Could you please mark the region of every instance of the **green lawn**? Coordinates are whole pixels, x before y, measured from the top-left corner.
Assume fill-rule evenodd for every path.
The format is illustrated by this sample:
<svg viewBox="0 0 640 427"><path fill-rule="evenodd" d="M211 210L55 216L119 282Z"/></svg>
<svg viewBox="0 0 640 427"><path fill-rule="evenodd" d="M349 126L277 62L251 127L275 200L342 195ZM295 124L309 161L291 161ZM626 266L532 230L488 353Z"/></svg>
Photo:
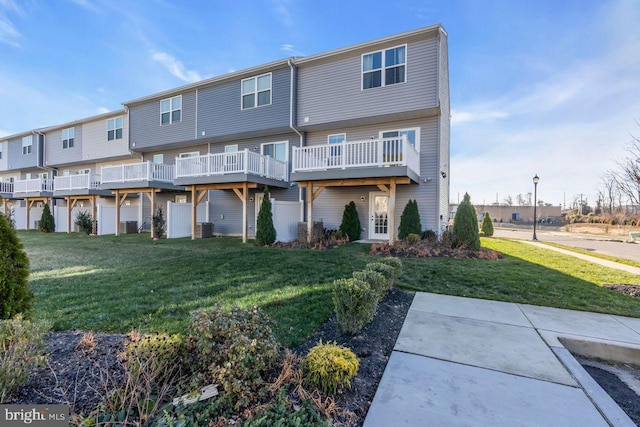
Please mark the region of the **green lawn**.
<svg viewBox="0 0 640 427"><path fill-rule="evenodd" d="M331 284L334 279L347 276L375 258L368 254L369 245L351 244L327 251L318 251L263 248L241 243L238 238L218 238L197 240L177 239L152 242L147 235L104 236L92 237L80 234L43 233L23 230L19 235L31 260L31 287L36 295L35 318L51 320L55 330L76 329L100 331L127 332L133 328L146 332L160 331L185 332L190 311L216 304L247 306L256 304L262 307L277 323L276 334L284 346L299 344L332 314ZM506 253L505 259L497 261L438 259L404 259L405 273L397 285L406 289L620 314L640 317L640 301L599 287L607 283L640 283L640 277L595 265L520 242L496 239L483 239L483 245Z"/></svg>

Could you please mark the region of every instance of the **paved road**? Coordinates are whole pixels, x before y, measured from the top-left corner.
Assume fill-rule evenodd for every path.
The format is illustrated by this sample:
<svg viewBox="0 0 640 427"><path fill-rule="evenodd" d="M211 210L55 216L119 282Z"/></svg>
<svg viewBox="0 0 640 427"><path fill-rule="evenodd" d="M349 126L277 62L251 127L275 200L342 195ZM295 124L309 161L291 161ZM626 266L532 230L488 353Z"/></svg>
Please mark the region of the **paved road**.
<svg viewBox="0 0 640 427"><path fill-rule="evenodd" d="M540 242L552 242L568 246L579 248L606 255L638 261L640 261L640 244L628 243L617 241L607 240L604 237L584 235L555 231L537 231L536 235ZM532 230L527 230L502 229L496 228L493 236L527 240L532 240Z"/></svg>

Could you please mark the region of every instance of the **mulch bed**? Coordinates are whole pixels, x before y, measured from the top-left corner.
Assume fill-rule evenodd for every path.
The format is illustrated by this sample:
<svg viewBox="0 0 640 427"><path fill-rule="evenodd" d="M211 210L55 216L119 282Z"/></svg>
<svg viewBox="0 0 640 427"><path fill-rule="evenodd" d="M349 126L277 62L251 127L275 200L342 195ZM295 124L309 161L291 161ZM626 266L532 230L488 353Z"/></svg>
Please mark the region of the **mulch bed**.
<svg viewBox="0 0 640 427"><path fill-rule="evenodd" d="M428 258L432 257L464 259L476 259L495 260L503 258L502 254L496 251L482 247L480 250L454 249L436 242L432 243L424 240L413 245L403 241L392 245L387 243L372 244L370 253L376 255L392 256L402 258Z"/></svg>
<svg viewBox="0 0 640 427"><path fill-rule="evenodd" d="M609 285L604 285L604 287L631 297L640 298L640 285L626 284L607 284Z"/></svg>
<svg viewBox="0 0 640 427"><path fill-rule="evenodd" d="M92 411L98 403L105 390L116 389L123 379L123 369L117 355L123 351L126 336L119 334L95 334L95 346L81 346L81 342L84 332L78 331L50 332L46 337L46 347L49 355L47 365L34 371L27 382L20 390L11 404L71 404L73 412L86 414ZM345 425L361 426L363 422L383 373L392 350L414 296L413 292L392 289L379 305L378 310L372 321L356 336L345 335L340 332L335 315L322 325L307 341L293 350L301 356L320 341L325 342L333 341L350 348L361 359L358 374L353 380L351 389L342 390L334 396L337 405L355 414L355 418Z"/></svg>

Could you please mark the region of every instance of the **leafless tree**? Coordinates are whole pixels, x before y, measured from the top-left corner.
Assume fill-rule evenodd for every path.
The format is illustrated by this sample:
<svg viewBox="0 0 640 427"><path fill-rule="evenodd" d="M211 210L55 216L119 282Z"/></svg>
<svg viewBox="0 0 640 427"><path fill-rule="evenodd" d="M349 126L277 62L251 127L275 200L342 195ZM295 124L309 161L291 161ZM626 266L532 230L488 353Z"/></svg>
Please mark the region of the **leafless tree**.
<svg viewBox="0 0 640 427"><path fill-rule="evenodd" d="M618 195L619 189L617 183L616 174L613 170L608 170L601 178L601 189L598 190L598 196L602 201L603 207L608 214L613 214L614 210L616 206L616 200Z"/></svg>
<svg viewBox="0 0 640 427"><path fill-rule="evenodd" d="M502 201L508 206L513 206L513 198L509 195Z"/></svg>
<svg viewBox="0 0 640 427"><path fill-rule="evenodd" d="M632 137L632 141L628 145L626 150L627 156L622 160L617 161L618 169L614 175L617 186L630 202L635 205L640 204L640 138L636 137Z"/></svg>
<svg viewBox="0 0 640 427"><path fill-rule="evenodd" d="M524 206L526 205L526 201L525 197L521 194L518 194L516 197L517 202L518 206Z"/></svg>

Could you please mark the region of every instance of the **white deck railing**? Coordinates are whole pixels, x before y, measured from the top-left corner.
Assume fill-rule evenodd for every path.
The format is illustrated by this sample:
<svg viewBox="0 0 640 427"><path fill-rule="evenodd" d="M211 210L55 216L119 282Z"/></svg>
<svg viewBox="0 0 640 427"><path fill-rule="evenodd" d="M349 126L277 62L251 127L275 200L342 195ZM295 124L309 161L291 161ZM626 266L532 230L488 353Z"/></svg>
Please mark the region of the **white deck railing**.
<svg viewBox="0 0 640 427"><path fill-rule="evenodd" d="M53 191L53 180L41 178L35 178L37 179L18 180L14 182L14 192L17 193L42 192L49 192Z"/></svg>
<svg viewBox="0 0 640 427"><path fill-rule="evenodd" d="M13 193L14 189L14 183L12 182L4 181L0 181L0 193Z"/></svg>
<svg viewBox="0 0 640 427"><path fill-rule="evenodd" d="M77 174L79 175L59 176L54 177L54 191L83 190L87 189L94 190L99 189L100 181L100 175L96 174Z"/></svg>
<svg viewBox="0 0 640 427"><path fill-rule="evenodd" d="M195 157L181 158L176 159L176 178L209 176L239 173L251 174L263 176L271 179L287 181L287 163L267 156L258 154L245 149L244 151L200 155Z"/></svg>
<svg viewBox="0 0 640 427"><path fill-rule="evenodd" d="M398 166L406 166L418 174L420 173L419 166L420 166L419 155L413 146L407 142L405 135L398 137L366 140L360 141L302 147L293 147L293 157L292 172L299 172L334 169L341 169L367 167Z"/></svg>
<svg viewBox="0 0 640 427"><path fill-rule="evenodd" d="M137 181L153 181L168 182L172 183L175 177L175 169L173 165L169 165L154 163L148 161L145 162L112 166L103 166L101 169L101 179L102 183L119 183Z"/></svg>

